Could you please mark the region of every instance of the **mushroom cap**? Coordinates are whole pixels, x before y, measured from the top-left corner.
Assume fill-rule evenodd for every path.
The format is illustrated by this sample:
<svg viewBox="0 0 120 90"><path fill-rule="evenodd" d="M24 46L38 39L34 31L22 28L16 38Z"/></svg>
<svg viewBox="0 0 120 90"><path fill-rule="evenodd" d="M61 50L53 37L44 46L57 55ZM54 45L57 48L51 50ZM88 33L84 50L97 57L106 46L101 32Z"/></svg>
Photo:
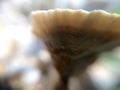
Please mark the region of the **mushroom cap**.
<svg viewBox="0 0 120 90"><path fill-rule="evenodd" d="M57 69L62 75L62 76L66 77L74 73L78 72L82 73L90 64L94 63L94 62L99 55L100 54L105 51L110 50L120 45L120 16L116 14L112 14L101 10L95 10L90 12L82 10L61 9L60 9L55 9L51 10L47 10L37 11L32 12L32 15L33 33L37 35L46 45L51 54L53 61L54 64Z"/></svg>

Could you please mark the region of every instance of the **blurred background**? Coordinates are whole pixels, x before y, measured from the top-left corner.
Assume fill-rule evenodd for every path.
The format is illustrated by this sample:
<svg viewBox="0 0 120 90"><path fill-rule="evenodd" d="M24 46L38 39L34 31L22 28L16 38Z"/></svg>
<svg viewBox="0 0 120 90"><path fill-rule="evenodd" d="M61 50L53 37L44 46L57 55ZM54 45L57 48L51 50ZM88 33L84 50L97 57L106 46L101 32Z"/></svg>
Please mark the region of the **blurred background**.
<svg viewBox="0 0 120 90"><path fill-rule="evenodd" d="M33 35L32 36L31 29L30 11L40 10L44 10L58 8L84 9L89 11L97 9L101 9L112 13L116 13L119 14L120 12L120 0L0 0L0 90L53 90L54 86L55 83L58 78L58 74L54 68L51 61L51 58L48 51L46 49L45 45ZM96 63L88 68L87 72L86 70L87 76L84 80L80 82L78 77L72 77L69 82L69 86L70 90L120 90L120 48L118 47L111 52L107 52L103 53Z"/></svg>

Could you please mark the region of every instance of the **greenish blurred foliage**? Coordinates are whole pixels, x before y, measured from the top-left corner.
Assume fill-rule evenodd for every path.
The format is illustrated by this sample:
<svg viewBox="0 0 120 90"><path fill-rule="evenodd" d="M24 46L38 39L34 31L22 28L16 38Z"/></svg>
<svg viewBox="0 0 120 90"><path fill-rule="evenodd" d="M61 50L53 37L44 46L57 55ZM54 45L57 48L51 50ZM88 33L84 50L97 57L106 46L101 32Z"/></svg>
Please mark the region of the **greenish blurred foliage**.
<svg viewBox="0 0 120 90"><path fill-rule="evenodd" d="M111 52L106 52L108 53L104 53L102 56L102 58L104 62L107 66L109 66L114 69L117 69L117 71L120 67L120 57L119 57Z"/></svg>
<svg viewBox="0 0 120 90"><path fill-rule="evenodd" d="M116 10L115 8L115 13L120 14L120 8L119 6Z"/></svg>

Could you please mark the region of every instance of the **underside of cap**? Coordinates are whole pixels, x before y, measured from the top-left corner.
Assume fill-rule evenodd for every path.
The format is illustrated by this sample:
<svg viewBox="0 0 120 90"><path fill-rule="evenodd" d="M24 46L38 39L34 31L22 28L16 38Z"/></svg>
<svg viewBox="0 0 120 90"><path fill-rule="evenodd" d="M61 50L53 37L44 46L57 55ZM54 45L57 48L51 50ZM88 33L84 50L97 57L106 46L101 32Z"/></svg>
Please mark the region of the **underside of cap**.
<svg viewBox="0 0 120 90"><path fill-rule="evenodd" d="M55 10L38 11L32 12L32 17L33 31L38 37L44 41L50 52L53 60L54 62L54 64L58 71L64 75L69 75L73 74L79 67L79 72L82 72L87 66L95 61L97 56L102 52L103 52L109 49L113 49L116 46L120 45L120 16L116 14L111 14L101 10L96 10L89 12L82 10L61 9L53 9ZM119 44L117 43L115 43L117 39L118 42L119 40Z"/></svg>

